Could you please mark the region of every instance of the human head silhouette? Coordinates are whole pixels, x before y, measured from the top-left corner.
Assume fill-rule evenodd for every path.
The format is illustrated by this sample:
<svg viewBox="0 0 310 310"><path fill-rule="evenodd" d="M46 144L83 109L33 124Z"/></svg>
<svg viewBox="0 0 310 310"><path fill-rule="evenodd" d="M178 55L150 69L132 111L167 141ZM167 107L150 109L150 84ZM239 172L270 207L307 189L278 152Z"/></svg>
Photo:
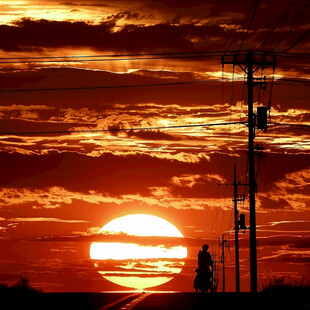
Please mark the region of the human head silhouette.
<svg viewBox="0 0 310 310"><path fill-rule="evenodd" d="M204 244L202 248L203 251L207 251L209 248L210 247L206 244Z"/></svg>

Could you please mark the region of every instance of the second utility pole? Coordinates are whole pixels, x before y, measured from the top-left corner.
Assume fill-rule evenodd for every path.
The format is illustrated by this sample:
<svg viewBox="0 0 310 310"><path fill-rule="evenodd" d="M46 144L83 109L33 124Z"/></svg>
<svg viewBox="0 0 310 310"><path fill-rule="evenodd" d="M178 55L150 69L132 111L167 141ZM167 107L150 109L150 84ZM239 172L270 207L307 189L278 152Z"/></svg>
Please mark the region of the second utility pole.
<svg viewBox="0 0 310 310"><path fill-rule="evenodd" d="M246 201L244 195L238 195L238 186L248 186L248 184L242 184L239 182L237 183L236 163L234 166L234 184L233 182L234 190L234 200L233 198L234 206L234 213L235 245L235 270L236 276L235 274L236 282L236 292L239 293L240 291L240 281L239 260L239 229L241 228L245 230L247 228L245 225L245 220L244 220L241 225L241 216L243 215L240 215L240 222L239 219L238 202L242 202Z"/></svg>
<svg viewBox="0 0 310 310"><path fill-rule="evenodd" d="M239 262L239 239L238 235L239 231L238 218L238 211L237 206L238 200L238 187L236 177L236 165L234 165L234 212L235 232L235 262L236 282L236 292L239 293L240 291L240 281Z"/></svg>

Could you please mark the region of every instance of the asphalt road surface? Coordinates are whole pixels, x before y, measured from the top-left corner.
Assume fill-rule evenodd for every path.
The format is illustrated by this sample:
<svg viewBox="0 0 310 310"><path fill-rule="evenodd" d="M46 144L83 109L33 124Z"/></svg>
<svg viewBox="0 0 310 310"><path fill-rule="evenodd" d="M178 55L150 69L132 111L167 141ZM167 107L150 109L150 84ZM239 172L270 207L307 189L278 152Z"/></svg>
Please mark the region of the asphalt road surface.
<svg viewBox="0 0 310 310"><path fill-rule="evenodd" d="M179 293L145 293L129 302L118 307L109 310L175 310L195 310L216 309L257 310L255 309L264 310L310 310L310 295L309 297L309 301L291 296L277 296L257 294L255 295L248 293L211 293L207 294L195 293Z"/></svg>
<svg viewBox="0 0 310 310"><path fill-rule="evenodd" d="M207 293L203 294L190 292L186 293L182 292L160 292L156 293L152 292L127 292L122 293L43 293L27 295L23 294L17 296L8 294L0 297L0 310L20 310L24 309L39 310L125 310L194 310L217 309L258 310L310 310L310 296L287 294L271 294L267 295L259 294L253 295L249 293Z"/></svg>

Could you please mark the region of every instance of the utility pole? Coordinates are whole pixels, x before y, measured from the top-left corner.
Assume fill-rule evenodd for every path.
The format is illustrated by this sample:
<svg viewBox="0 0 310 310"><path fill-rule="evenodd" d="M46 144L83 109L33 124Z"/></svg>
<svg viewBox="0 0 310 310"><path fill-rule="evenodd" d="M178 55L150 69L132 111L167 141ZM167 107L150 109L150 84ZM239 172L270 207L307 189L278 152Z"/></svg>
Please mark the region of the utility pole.
<svg viewBox="0 0 310 310"><path fill-rule="evenodd" d="M217 291L218 281L218 272L217 263L217 259L215 254L212 254L211 256L213 264L212 269L212 285L211 292L215 292Z"/></svg>
<svg viewBox="0 0 310 310"><path fill-rule="evenodd" d="M276 56L265 52L256 52L248 51L246 54L242 52L227 52L222 57L222 64L230 64L239 66L244 71L247 76L247 80L246 82L248 89L248 160L249 182L249 192L250 226L250 265L251 287L251 293L257 293L257 261L256 238L256 215L255 198L256 188L255 175L254 154L255 122L253 108L253 89L255 85L266 86L266 77L262 78L254 78L254 74L260 67L263 71L268 66L273 66L275 69L276 60Z"/></svg>
<svg viewBox="0 0 310 310"><path fill-rule="evenodd" d="M248 184L241 184L239 181L237 184L236 169L236 163L234 166L234 184L233 182L234 190L234 200L233 198L234 206L234 222L235 228L234 226L235 232L235 270L236 276L235 274L236 282L236 292L239 293L240 291L240 287L239 254L239 230L242 229L248 229L245 225L245 218L244 214L240 214L240 221L239 218L238 202L244 202L245 200L245 196L243 195L238 195L238 186L248 186Z"/></svg>
<svg viewBox="0 0 310 310"><path fill-rule="evenodd" d="M239 235L238 237L239 231L239 212L237 206L238 202L240 201L244 201L244 197L238 196L238 185L242 185L237 183L236 174L236 165L234 165L234 184L233 182L234 188L234 200L233 198L234 206L234 222L235 228L234 226L235 232L235 270L236 276L235 274L236 282L236 292L239 293L240 291L240 281L239 260Z"/></svg>
<svg viewBox="0 0 310 310"><path fill-rule="evenodd" d="M222 249L222 254L220 258L220 261L223 265L223 275L222 273L223 279L223 292L225 292L225 247L229 247L228 241L225 237L225 234L222 234L222 241L220 242L220 246Z"/></svg>
<svg viewBox="0 0 310 310"><path fill-rule="evenodd" d="M236 165L234 165L234 212L235 233L235 268L236 276L235 274L236 280L236 292L239 293L240 291L240 281L239 262L239 246L238 235L239 231L238 218L238 212L237 205L238 199L237 201L238 193L238 187L236 177Z"/></svg>

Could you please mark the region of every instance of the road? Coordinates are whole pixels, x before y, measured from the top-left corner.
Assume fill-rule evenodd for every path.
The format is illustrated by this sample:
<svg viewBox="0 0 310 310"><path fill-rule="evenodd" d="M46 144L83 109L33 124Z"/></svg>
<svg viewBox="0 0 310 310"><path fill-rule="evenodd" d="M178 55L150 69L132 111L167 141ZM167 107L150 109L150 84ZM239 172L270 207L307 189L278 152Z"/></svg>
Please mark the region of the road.
<svg viewBox="0 0 310 310"><path fill-rule="evenodd" d="M120 293L49 293L23 294L17 295L7 294L0 297L0 310L20 310L24 309L39 310L142 310L191 310L220 309L254 310L258 309L263 310L283 310L287 309L292 310L310 310L310 298L308 294L297 294L290 292L266 295L261 294L253 295L249 293L207 293L207 294L188 292L124 292Z"/></svg>
<svg viewBox="0 0 310 310"><path fill-rule="evenodd" d="M310 303L296 299L292 296L282 296L280 299L279 296L268 296L259 294L255 295L248 293L216 293L202 294L177 292L171 293L149 293L145 292L129 301L122 304L118 304L107 310L192 310L221 309L253 310L257 309L266 310L274 310L279 309L283 310L287 309L292 310L310 310Z"/></svg>

